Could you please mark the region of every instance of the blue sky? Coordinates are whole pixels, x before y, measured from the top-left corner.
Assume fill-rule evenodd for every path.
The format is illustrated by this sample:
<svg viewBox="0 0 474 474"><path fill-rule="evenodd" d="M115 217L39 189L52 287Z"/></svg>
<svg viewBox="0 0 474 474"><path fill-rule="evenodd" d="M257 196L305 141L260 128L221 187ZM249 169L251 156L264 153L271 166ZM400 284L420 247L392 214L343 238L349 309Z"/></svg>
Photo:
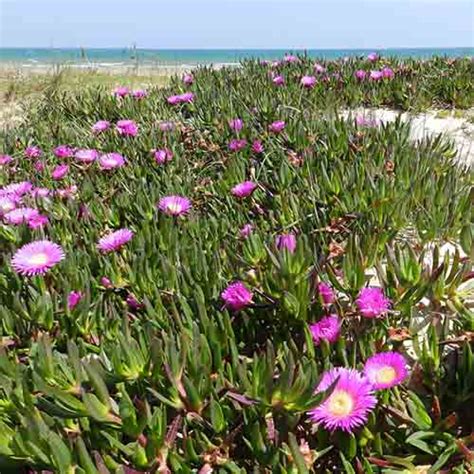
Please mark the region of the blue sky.
<svg viewBox="0 0 474 474"><path fill-rule="evenodd" d="M39 47L125 47L136 43L138 47L163 48L368 48L427 46L434 47L474 46L474 1L470 0L169 0L0 0L0 47Z"/></svg>

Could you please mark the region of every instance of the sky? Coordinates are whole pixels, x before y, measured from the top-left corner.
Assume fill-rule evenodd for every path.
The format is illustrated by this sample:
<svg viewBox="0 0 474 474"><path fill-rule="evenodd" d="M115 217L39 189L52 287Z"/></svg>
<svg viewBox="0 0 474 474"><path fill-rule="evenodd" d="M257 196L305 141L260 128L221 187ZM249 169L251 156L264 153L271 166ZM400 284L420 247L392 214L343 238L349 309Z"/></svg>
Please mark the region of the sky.
<svg viewBox="0 0 474 474"><path fill-rule="evenodd" d="M134 44L142 48L377 48L400 47L439 47L474 46L474 0L73 0L0 0L0 47L127 47Z"/></svg>

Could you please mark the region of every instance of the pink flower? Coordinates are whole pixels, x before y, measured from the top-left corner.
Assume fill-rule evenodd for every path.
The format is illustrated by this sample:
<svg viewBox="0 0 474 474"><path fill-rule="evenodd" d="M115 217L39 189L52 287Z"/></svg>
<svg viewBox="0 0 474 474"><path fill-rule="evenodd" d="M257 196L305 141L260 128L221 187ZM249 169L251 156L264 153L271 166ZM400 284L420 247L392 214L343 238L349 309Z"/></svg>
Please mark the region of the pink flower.
<svg viewBox="0 0 474 474"><path fill-rule="evenodd" d="M187 74L184 74L182 80L185 85L192 85L194 82L194 78L192 74L188 73L185 73Z"/></svg>
<svg viewBox="0 0 474 474"><path fill-rule="evenodd" d="M368 54L367 58L370 62L374 62L377 61L379 56L378 55L376 52L371 52L373 53Z"/></svg>
<svg viewBox="0 0 474 474"><path fill-rule="evenodd" d="M321 74L325 72L326 72L326 68L323 66L317 63L314 65L314 69L316 73Z"/></svg>
<svg viewBox="0 0 474 474"><path fill-rule="evenodd" d="M62 247L48 240L40 240L25 245L18 250L14 255L12 259L12 267L18 274L30 276L37 275L41 275L45 273L65 258L65 257Z"/></svg>
<svg viewBox="0 0 474 474"><path fill-rule="evenodd" d="M232 139L229 143L229 149L234 152L239 151L243 149L247 146L247 141L244 139Z"/></svg>
<svg viewBox="0 0 474 474"><path fill-rule="evenodd" d="M191 202L188 198L180 196L174 195L176 196L167 196L159 200L158 206L159 210L164 213L171 216L179 216L187 213L191 208Z"/></svg>
<svg viewBox="0 0 474 474"><path fill-rule="evenodd" d="M361 81L366 79L367 75L366 71L364 70L357 70L354 75L356 79L360 80Z"/></svg>
<svg viewBox="0 0 474 474"><path fill-rule="evenodd" d="M124 228L119 230L112 232L106 235L99 240L97 247L102 253L107 253L118 250L131 240L134 234L131 230Z"/></svg>
<svg viewBox="0 0 474 474"><path fill-rule="evenodd" d="M33 216L33 217L29 219L27 223L29 228L32 229L42 228L43 227L49 223L49 220L47 216L40 214L36 215L38 216Z"/></svg>
<svg viewBox="0 0 474 474"><path fill-rule="evenodd" d="M38 210L32 208L26 207L18 207L8 212L3 216L4 220L7 224L16 225L20 225L29 222L32 218L36 217L40 214Z"/></svg>
<svg viewBox="0 0 474 474"><path fill-rule="evenodd" d="M294 63L299 62L299 60L297 56L290 54L285 54L283 61L286 63Z"/></svg>
<svg viewBox="0 0 474 474"><path fill-rule="evenodd" d="M54 180L60 180L64 178L68 173L69 169L69 166L65 164L61 165L56 166L52 172L52 175L51 175Z"/></svg>
<svg viewBox="0 0 474 474"><path fill-rule="evenodd" d="M42 154L42 149L37 146L28 146L24 151L26 157L29 158L37 158L41 156Z"/></svg>
<svg viewBox="0 0 474 474"><path fill-rule="evenodd" d="M239 231L239 235L241 239L246 239L253 231L253 225L249 223L246 223Z"/></svg>
<svg viewBox="0 0 474 474"><path fill-rule="evenodd" d="M173 156L173 152L170 149L166 148L162 149L158 149L153 151L154 157L157 164L161 165L166 163L172 160L174 155Z"/></svg>
<svg viewBox="0 0 474 474"><path fill-rule="evenodd" d="M312 76L303 76L300 81L301 85L306 88L312 88L315 86L316 82L316 77Z"/></svg>
<svg viewBox="0 0 474 474"><path fill-rule="evenodd" d="M116 125L116 128L119 134L123 136L130 136L135 137L138 133L138 125L132 120L119 120Z"/></svg>
<svg viewBox="0 0 474 474"><path fill-rule="evenodd" d="M166 122L161 122L159 125L160 130L164 132L167 132L172 131L175 129L175 125L173 122L165 121Z"/></svg>
<svg viewBox="0 0 474 474"><path fill-rule="evenodd" d="M389 67L385 66L381 71L383 78L390 79L394 78L395 74L393 70Z"/></svg>
<svg viewBox="0 0 474 474"><path fill-rule="evenodd" d="M178 104L181 102L180 97L179 95L171 95L173 96L169 96L167 99L168 104L173 105L173 106Z"/></svg>
<svg viewBox="0 0 474 474"><path fill-rule="evenodd" d="M121 167L125 165L125 158L121 154L113 152L114 153L109 153L101 155L99 159L99 165L101 169L106 170L110 170L116 168Z"/></svg>
<svg viewBox="0 0 474 474"><path fill-rule="evenodd" d="M16 209L17 205L20 201L20 199L14 195L0 195L0 217L1 217L7 213Z"/></svg>
<svg viewBox="0 0 474 474"><path fill-rule="evenodd" d="M124 86L119 86L114 89L114 94L116 97L123 98L129 95L130 91L130 90L128 87Z"/></svg>
<svg viewBox="0 0 474 474"><path fill-rule="evenodd" d="M60 145L55 148L53 152L56 157L61 159L66 158L72 157L74 154L74 150L70 147L67 145Z"/></svg>
<svg viewBox="0 0 474 474"><path fill-rule="evenodd" d="M0 154L0 166L2 166L10 164L12 161L13 163L13 159L11 156L4 154Z"/></svg>
<svg viewBox="0 0 474 474"><path fill-rule="evenodd" d="M239 311L249 306L252 302L253 295L251 291L247 288L243 282L238 281L231 284L221 293L221 297L224 302L224 307L225 307L233 311Z"/></svg>
<svg viewBox="0 0 474 474"><path fill-rule="evenodd" d="M94 161L98 158L99 154L97 150L93 149L80 149L76 151L74 156L76 160L77 160L84 163L90 163Z"/></svg>
<svg viewBox="0 0 474 474"><path fill-rule="evenodd" d="M314 324L310 325L310 330L315 344L318 345L324 340L329 343L333 343L339 338L341 326L341 322L337 315L331 315L329 316L324 316L321 320Z"/></svg>
<svg viewBox="0 0 474 474"><path fill-rule="evenodd" d="M2 188L1 189L1 193L4 194L12 194L16 196L20 197L28 193L32 190L33 186L30 181L24 181L17 183L13 183Z"/></svg>
<svg viewBox="0 0 474 474"><path fill-rule="evenodd" d="M143 98L147 97L148 94L147 91L146 91L142 89L138 89L133 91L132 92L132 97L137 100L143 99Z"/></svg>
<svg viewBox="0 0 474 474"><path fill-rule="evenodd" d="M186 92L182 94L169 96L166 101L171 105L176 105L182 103L189 103L193 102L194 98L194 94L191 92Z"/></svg>
<svg viewBox="0 0 474 474"><path fill-rule="evenodd" d="M234 119L229 120L229 127L233 130L237 132L241 131L243 127L244 124L242 119L238 118L234 118Z"/></svg>
<svg viewBox="0 0 474 474"><path fill-rule="evenodd" d="M98 120L91 128L92 132L96 134L102 133L110 128L110 122L106 120Z"/></svg>
<svg viewBox="0 0 474 474"><path fill-rule="evenodd" d="M43 161L39 160L34 162L34 169L38 172L40 173L44 171L45 165Z"/></svg>
<svg viewBox="0 0 474 474"><path fill-rule="evenodd" d="M144 308L144 304L139 302L133 294L129 293L126 298L126 302L130 309L137 311Z"/></svg>
<svg viewBox="0 0 474 474"><path fill-rule="evenodd" d="M318 292L322 300L324 305L328 305L332 304L335 300L335 295L333 290L331 286L328 284L324 282L320 282L318 285Z"/></svg>
<svg viewBox="0 0 474 474"><path fill-rule="evenodd" d="M370 73L369 78L374 81L377 81L383 78L383 74L381 71L373 70Z"/></svg>
<svg viewBox="0 0 474 474"><path fill-rule="evenodd" d="M362 115L358 115L355 120L356 125L362 127L377 127L378 123L377 119L373 119L367 118Z"/></svg>
<svg viewBox="0 0 474 474"><path fill-rule="evenodd" d="M101 277L100 282L101 285L108 289L113 287L112 283L110 279L104 276L105 277Z"/></svg>
<svg viewBox="0 0 474 474"><path fill-rule="evenodd" d="M255 140L252 145L252 151L257 154L260 154L264 152L264 148L262 142L259 140Z"/></svg>
<svg viewBox="0 0 474 474"><path fill-rule="evenodd" d="M51 193L51 192L48 188L42 187L35 187L31 192L31 197L32 195L35 199L40 198L44 198L48 197Z"/></svg>
<svg viewBox="0 0 474 474"><path fill-rule="evenodd" d="M316 389L316 393L324 392L336 382L335 388L326 400L308 413L313 421L321 424L327 429L331 430L340 429L344 431L350 432L366 423L370 412L376 407L377 400L373 393L373 389L368 380L355 370L344 368L334 368L324 373L321 381Z"/></svg>
<svg viewBox="0 0 474 474"><path fill-rule="evenodd" d="M356 304L362 316L369 318L373 318L381 316L389 310L391 303L389 299L385 297L381 288L375 287L365 287L360 292L356 300Z"/></svg>
<svg viewBox="0 0 474 474"><path fill-rule="evenodd" d="M67 307L69 311L73 310L81 300L83 296L81 291L71 291L68 296L67 301Z"/></svg>
<svg viewBox="0 0 474 474"><path fill-rule="evenodd" d="M69 198L74 196L77 192L77 187L76 185L72 185L68 187L63 189L58 189L56 192L57 195L61 198Z"/></svg>
<svg viewBox="0 0 474 474"><path fill-rule="evenodd" d="M276 246L278 250L283 251L281 250L286 250L290 253L294 253L296 249L297 242L295 234L291 233L287 234L282 234L277 236L276 241Z"/></svg>
<svg viewBox="0 0 474 474"><path fill-rule="evenodd" d="M231 193L235 196L239 198L244 198L250 196L256 189L257 188L257 184L251 181L245 181L238 184L231 189Z"/></svg>
<svg viewBox="0 0 474 474"><path fill-rule="evenodd" d="M276 121L270 124L269 129L270 132L275 133L280 133L284 129L286 125L284 121L282 120L278 120L280 121Z"/></svg>
<svg viewBox="0 0 474 474"><path fill-rule="evenodd" d="M276 86L280 86L284 85L285 81L284 77L281 75L275 75L272 79L273 84Z"/></svg>
<svg viewBox="0 0 474 474"><path fill-rule="evenodd" d="M375 390L379 390L391 388L403 382L408 377L408 372L406 367L407 363L404 357L400 354L396 352L381 352L368 358L364 366L364 373L367 378L374 388Z"/></svg>

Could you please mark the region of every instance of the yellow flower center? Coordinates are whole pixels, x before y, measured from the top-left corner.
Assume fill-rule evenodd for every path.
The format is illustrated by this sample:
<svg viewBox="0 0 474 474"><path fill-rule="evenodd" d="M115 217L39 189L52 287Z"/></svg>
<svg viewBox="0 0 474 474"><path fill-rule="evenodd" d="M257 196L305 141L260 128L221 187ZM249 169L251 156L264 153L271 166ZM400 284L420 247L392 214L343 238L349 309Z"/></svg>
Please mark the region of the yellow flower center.
<svg viewBox="0 0 474 474"><path fill-rule="evenodd" d="M352 412L354 405L354 401L351 395L347 392L343 390L335 390L330 397L328 403L328 408L330 412L333 416L339 417L343 417L347 416Z"/></svg>
<svg viewBox="0 0 474 474"><path fill-rule="evenodd" d="M47 254L45 253L38 253L30 257L30 263L34 265L44 265L48 263L49 259Z"/></svg>
<svg viewBox="0 0 474 474"><path fill-rule="evenodd" d="M385 366L378 370L376 375L376 379L378 383L386 384L391 382L395 379L396 375L396 372L394 368L390 366Z"/></svg>

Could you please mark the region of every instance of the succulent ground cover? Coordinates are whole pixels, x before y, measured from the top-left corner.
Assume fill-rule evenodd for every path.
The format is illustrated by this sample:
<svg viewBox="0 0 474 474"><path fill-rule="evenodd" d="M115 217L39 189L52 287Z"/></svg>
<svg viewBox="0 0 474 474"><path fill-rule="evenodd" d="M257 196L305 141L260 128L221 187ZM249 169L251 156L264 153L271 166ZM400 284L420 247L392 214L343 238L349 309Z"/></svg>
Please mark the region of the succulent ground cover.
<svg viewBox="0 0 474 474"><path fill-rule="evenodd" d="M412 143L406 123L376 124L363 117L337 118L337 108L362 105L470 107L473 101L472 64L469 60L398 61L375 57L319 64L290 56L276 64L248 61L239 68L216 71L204 68L172 81L169 87L143 90L91 88L65 93L56 90L31 108L22 126L2 133L0 214L0 472L109 473L245 473L316 473L472 472L474 383L472 289L472 171L457 164L451 144L439 137Z"/></svg>

